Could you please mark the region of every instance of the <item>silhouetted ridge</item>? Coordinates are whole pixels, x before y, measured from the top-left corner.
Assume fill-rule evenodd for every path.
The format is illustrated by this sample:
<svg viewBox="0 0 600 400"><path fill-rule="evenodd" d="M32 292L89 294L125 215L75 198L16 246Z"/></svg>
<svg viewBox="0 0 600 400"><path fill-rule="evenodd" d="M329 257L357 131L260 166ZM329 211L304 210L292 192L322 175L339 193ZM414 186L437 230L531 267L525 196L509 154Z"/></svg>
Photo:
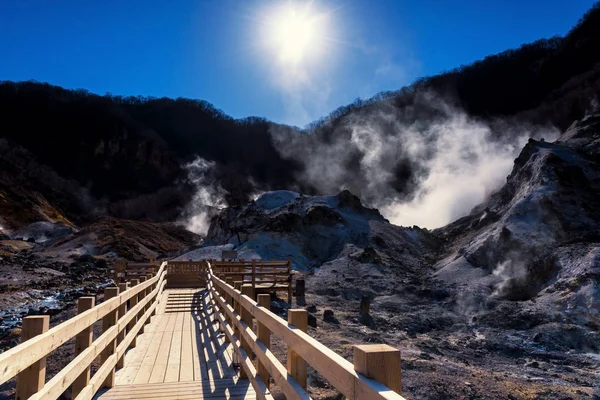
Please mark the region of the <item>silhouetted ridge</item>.
<svg viewBox="0 0 600 400"><path fill-rule="evenodd" d="M43 83L31 82L0 82L0 107L3 117L2 136L28 150L37 160L68 180L74 180L96 198L111 202L128 200L169 188L177 193L159 203L172 210L182 208L191 198L193 190L186 182L187 172L183 166L198 156L215 163L214 178L226 191L229 204L244 204L256 191L289 189L316 195L316 189L300 178L305 167L298 160L286 159L275 146L272 135L273 128L285 128L283 140L318 146L351 137L350 118L374 117L383 106L401 123L426 124L436 120L444 112L427 100L431 94L450 105L463 108L470 117L488 122L498 140L510 141L515 133L501 125L507 121L529 124L552 125L564 130L575 120L583 118L598 100L600 90L600 6L597 2L565 37L538 40L439 75L423 78L397 91L383 92L367 100L359 99L308 125L305 130L275 124L263 118L233 119L206 101L147 97L99 96L84 90L69 90ZM424 167L408 159L399 159L391 168L390 189L395 198L411 199ZM356 182L349 182L351 190L364 184L359 174L353 174L364 155L358 148L343 167ZM384 135L394 135L394 125L383 125ZM122 206L108 208L110 214L124 213ZM311 132L310 139L304 137L304 132ZM127 216L134 211L128 205Z"/></svg>

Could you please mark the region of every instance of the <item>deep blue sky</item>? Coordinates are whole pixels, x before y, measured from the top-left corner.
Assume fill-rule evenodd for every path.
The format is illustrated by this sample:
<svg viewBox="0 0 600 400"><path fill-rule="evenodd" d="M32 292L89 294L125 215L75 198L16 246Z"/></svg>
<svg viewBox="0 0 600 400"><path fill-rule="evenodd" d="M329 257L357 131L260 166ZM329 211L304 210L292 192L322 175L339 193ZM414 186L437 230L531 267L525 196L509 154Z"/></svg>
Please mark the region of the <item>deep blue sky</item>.
<svg viewBox="0 0 600 400"><path fill-rule="evenodd" d="M431 75L540 38L564 35L593 4L594 0L462 0L393 0L315 1L315 9L330 11L327 52L319 56L319 62L306 68L307 81L281 82L287 72L274 66L274 56L258 46L261 18L281 0L179 0L175 1L131 0L0 0L0 80L39 80L69 88L84 88L100 94L140 95L197 98L207 100L233 117L262 116L280 122L302 125L360 97L368 97L382 90L395 90L422 76Z"/></svg>

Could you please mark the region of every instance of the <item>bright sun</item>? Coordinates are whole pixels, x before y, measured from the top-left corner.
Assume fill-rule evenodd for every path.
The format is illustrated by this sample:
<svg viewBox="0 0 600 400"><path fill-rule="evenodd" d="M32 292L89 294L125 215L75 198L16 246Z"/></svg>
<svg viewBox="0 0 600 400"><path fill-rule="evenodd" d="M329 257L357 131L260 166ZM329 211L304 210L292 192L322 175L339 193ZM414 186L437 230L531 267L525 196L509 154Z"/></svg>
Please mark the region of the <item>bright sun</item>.
<svg viewBox="0 0 600 400"><path fill-rule="evenodd" d="M287 3L269 14L266 20L266 43L279 58L282 63L296 65L307 62L308 58L317 56L323 50L325 41L325 14L319 14L312 8L312 1L303 5L299 4Z"/></svg>
<svg viewBox="0 0 600 400"><path fill-rule="evenodd" d="M310 16L304 15L292 9L288 9L277 23L276 26L275 39L278 43L282 60L296 63L302 60L306 53L310 51L310 47L316 45L315 30L315 21L311 20Z"/></svg>

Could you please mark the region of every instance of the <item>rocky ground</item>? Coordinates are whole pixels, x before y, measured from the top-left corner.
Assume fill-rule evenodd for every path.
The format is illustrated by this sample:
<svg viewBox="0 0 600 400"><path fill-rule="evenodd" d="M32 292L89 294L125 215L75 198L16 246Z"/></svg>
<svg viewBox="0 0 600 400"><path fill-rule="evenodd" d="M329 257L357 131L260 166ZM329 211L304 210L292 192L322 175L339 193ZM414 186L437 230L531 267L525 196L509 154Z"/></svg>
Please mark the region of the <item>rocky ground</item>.
<svg viewBox="0 0 600 400"><path fill-rule="evenodd" d="M72 338L49 355L46 359L46 380L49 380L68 364L72 360L74 355L75 342ZM76 312L75 301L69 301L52 315L50 319L50 326L51 328L75 316ZM15 381L14 379L0 385L0 400L7 400L15 398ZM19 343L20 333L20 329L16 328L3 338L3 345L6 349ZM103 294L101 288L100 290L89 287L76 296L96 296L98 302L103 301ZM102 332L101 322L99 320L93 327L94 337L98 337ZM98 358L92 364L91 368L92 374L100 367ZM59 399L71 399L70 392L66 391Z"/></svg>
<svg viewBox="0 0 600 400"><path fill-rule="evenodd" d="M198 244L199 237L175 224L131 221L112 218L104 218L80 229L62 222L43 221L29 224L9 232L4 231L0 239L0 353L18 344L20 340L20 328L22 318L29 315L51 315L51 327L72 317L76 311L76 299L82 296L94 296L101 302L104 287L112 284L112 269L116 258L121 257L131 260L144 261L149 258L170 257ZM71 340L52 353L47 359L47 380L59 371L72 359L74 345ZM14 379L0 386L0 399L14 398ZM96 338L100 333L100 323L94 327Z"/></svg>
<svg viewBox="0 0 600 400"><path fill-rule="evenodd" d="M70 309L78 297L86 295L95 295L102 292L102 288L112 282L112 268L116 258L120 257L136 261L144 261L150 258L169 257L191 248L198 243L199 237L174 224L142 222L104 218L92 224L79 229L61 222L42 221L26 225L9 233L3 233L0 242L0 351L16 344L22 316L36 314L56 315Z"/></svg>
<svg viewBox="0 0 600 400"><path fill-rule="evenodd" d="M308 295L295 306L306 307L310 314L310 334L350 360L354 343L387 343L402 350L403 395L411 399L600 399L600 209L597 202L600 194L600 116L577 122L554 143L530 140L517 159L506 184L466 216L438 230L393 226L376 210L367 208L348 190L332 196L308 196L289 191L268 192L246 206L226 209L213 219L203 247L193 248L199 238L171 224L153 224L105 218L80 230L64 222L33 224L0 238L0 310L19 309L19 315L58 312L52 323L68 316L71 309L52 311L48 304L63 296L65 304L83 293L97 293L110 274L111 262L117 254L133 259L179 254L179 260L218 258L222 249L237 250L240 258L292 259L297 279L305 278ZM314 399L340 399L338 392L312 370L308 383ZM19 326L4 312L10 326L5 335L4 347L15 345ZM274 338L273 350L284 362L286 346ZM369 314L360 314L360 302L367 298L371 304ZM285 317L286 303L273 301L273 309Z"/></svg>
<svg viewBox="0 0 600 400"><path fill-rule="evenodd" d="M404 396L413 399L570 399L591 398L598 383L599 355L588 347L598 342L586 340L582 328L572 325L538 325L529 329L531 315L523 315L508 304L496 311L497 321L504 321L511 328L484 321L474 321L456 311L457 295L439 284L433 286L408 280L397 280L377 294L372 300L370 316L360 315L360 301L355 294L363 293L365 287L359 282L348 282L331 266L328 271L319 271L318 276L308 277L310 289L306 301L306 307L315 317L317 328L309 330L312 335L350 360L352 356L352 343L388 343L402 351L402 373ZM325 286L321 283L324 275L343 283L334 289L314 289ZM325 318L326 309L333 316Z"/></svg>
<svg viewBox="0 0 600 400"><path fill-rule="evenodd" d="M600 210L597 203L600 193L600 117L591 117L576 123L554 143L530 140L518 157L505 185L468 215L443 228L431 231L414 227L399 227L389 224L376 210L366 209L354 195L345 191L336 196L308 196L286 191L268 192L245 207L226 210L212 222L206 242L220 247L205 247L180 258L209 258L216 250L236 248L242 258L293 259L295 268L303 273L307 282L306 305L317 325L309 333L348 358L352 358L352 344L369 342L386 343L401 349L403 356L403 385L405 397L419 399L573 399L600 398L600 285ZM320 398L335 398L335 391L313 372L311 393ZM360 315L360 300L364 297L371 300L370 315Z"/></svg>

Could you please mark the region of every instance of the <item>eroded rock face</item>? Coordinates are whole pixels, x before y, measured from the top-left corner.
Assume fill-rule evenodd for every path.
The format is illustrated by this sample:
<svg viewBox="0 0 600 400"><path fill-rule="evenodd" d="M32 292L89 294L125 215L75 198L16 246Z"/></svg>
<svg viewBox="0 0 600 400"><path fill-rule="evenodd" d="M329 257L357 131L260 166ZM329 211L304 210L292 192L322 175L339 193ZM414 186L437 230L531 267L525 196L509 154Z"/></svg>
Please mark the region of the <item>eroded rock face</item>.
<svg viewBox="0 0 600 400"><path fill-rule="evenodd" d="M412 232L412 228L400 228L389 224L377 210L364 207L358 198L346 190L335 196L306 196L292 191L278 191L265 193L255 201L242 208L229 208L213 219L206 240L207 244L220 244L229 243L238 246L238 250L250 257L293 259L296 268L301 270L320 266L324 263L340 257L350 245L357 249L364 249L369 253L356 258L363 262L390 263L389 257L377 255L375 248L387 247L386 237L397 245L393 232L397 232L396 237L403 237L408 247L413 241L412 233L405 235L401 232ZM422 231L421 236L429 236Z"/></svg>
<svg viewBox="0 0 600 400"><path fill-rule="evenodd" d="M600 158L600 117L592 117L574 124L554 143L530 140L517 159L505 185L485 204L473 210L472 214L434 232L447 241L445 257L436 263L436 276L471 294L472 309L474 314L482 313L480 320L496 324L498 308L489 311L481 299L493 297L502 300L519 301L517 314L523 312L544 315L523 322L525 328L556 320L554 311L559 310L563 322L579 321L589 328L597 326L600 319L600 300L597 275L600 265L598 256L600 249ZM518 318L509 316L507 323Z"/></svg>

